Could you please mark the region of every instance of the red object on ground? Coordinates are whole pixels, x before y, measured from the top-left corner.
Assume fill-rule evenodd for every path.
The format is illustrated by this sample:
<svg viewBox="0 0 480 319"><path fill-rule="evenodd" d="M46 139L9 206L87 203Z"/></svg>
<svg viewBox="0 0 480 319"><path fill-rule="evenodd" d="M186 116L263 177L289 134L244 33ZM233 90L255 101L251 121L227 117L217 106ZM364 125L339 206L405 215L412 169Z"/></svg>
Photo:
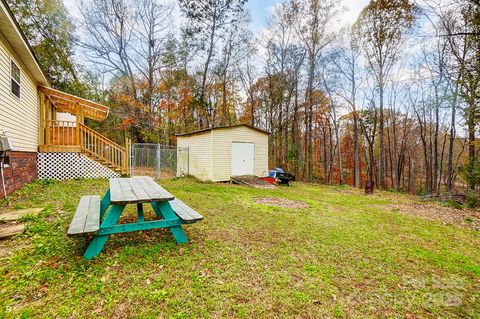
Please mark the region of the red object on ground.
<svg viewBox="0 0 480 319"><path fill-rule="evenodd" d="M277 180L275 178L271 177L261 177L259 178L271 184L276 185L277 185Z"/></svg>

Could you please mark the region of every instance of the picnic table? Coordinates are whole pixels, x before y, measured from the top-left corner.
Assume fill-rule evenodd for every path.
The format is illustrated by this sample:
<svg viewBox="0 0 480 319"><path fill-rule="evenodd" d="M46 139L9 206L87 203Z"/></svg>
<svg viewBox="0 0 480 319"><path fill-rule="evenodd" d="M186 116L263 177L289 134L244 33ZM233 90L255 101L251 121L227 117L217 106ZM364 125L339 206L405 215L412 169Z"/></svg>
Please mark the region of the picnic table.
<svg viewBox="0 0 480 319"><path fill-rule="evenodd" d="M93 235L93 239L88 246L83 256L87 259L91 259L99 254L111 234L164 228L168 228L179 245L188 242L188 238L182 228L183 224L193 223L202 219L202 216L159 185L151 177L135 177L131 178L110 178L110 186L103 198L97 195L82 196L67 233L70 236L78 236ZM122 224L118 224L120 217L126 206L131 204L136 205L138 217L136 222ZM159 220L145 221L143 207L146 203L150 204Z"/></svg>

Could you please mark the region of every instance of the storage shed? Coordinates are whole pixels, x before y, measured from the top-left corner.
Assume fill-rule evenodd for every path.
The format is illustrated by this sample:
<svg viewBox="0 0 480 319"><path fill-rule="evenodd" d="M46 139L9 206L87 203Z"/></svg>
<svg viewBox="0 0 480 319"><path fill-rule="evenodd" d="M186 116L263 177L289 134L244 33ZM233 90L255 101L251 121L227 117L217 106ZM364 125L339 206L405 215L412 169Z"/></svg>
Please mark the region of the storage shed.
<svg viewBox="0 0 480 319"><path fill-rule="evenodd" d="M229 181L232 176L251 175L261 176L267 174L268 170L268 142L269 132L244 124L234 126L210 128L185 134L177 135L177 147L189 147L188 160L189 174L194 176L202 180L221 181Z"/></svg>

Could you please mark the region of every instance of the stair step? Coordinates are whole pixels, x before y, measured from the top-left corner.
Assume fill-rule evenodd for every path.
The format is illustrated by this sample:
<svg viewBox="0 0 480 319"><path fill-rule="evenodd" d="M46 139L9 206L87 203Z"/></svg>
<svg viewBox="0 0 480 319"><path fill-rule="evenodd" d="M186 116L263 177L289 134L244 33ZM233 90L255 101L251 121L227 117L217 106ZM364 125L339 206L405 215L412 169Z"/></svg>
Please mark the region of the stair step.
<svg viewBox="0 0 480 319"><path fill-rule="evenodd" d="M81 153L88 157L89 158L97 162L103 166L108 168L116 172L121 173L123 172L123 169L119 166L118 165L106 160L102 157L98 155L88 151L82 151Z"/></svg>
<svg viewBox="0 0 480 319"><path fill-rule="evenodd" d="M86 155L86 156L104 166L116 172L121 173L123 169L114 164L110 162L104 160L100 158L99 157L87 152L82 152L82 154Z"/></svg>

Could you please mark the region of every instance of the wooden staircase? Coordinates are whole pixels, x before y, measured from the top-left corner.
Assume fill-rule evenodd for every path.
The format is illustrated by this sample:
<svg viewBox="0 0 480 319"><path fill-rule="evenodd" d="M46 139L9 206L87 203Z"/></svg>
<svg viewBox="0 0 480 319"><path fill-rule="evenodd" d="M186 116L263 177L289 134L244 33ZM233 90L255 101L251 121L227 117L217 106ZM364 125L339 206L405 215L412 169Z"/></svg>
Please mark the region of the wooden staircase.
<svg viewBox="0 0 480 319"><path fill-rule="evenodd" d="M45 129L40 137L43 142L39 147L39 152L70 152L81 153L110 169L121 174L128 174L129 170L128 157L128 149L118 144L80 122L60 120L46 120L44 125ZM128 147L128 138L125 145Z"/></svg>
<svg viewBox="0 0 480 319"><path fill-rule="evenodd" d="M97 132L83 124L79 123L79 135L81 152L92 159L120 174L128 174L128 153L126 147L123 147Z"/></svg>

